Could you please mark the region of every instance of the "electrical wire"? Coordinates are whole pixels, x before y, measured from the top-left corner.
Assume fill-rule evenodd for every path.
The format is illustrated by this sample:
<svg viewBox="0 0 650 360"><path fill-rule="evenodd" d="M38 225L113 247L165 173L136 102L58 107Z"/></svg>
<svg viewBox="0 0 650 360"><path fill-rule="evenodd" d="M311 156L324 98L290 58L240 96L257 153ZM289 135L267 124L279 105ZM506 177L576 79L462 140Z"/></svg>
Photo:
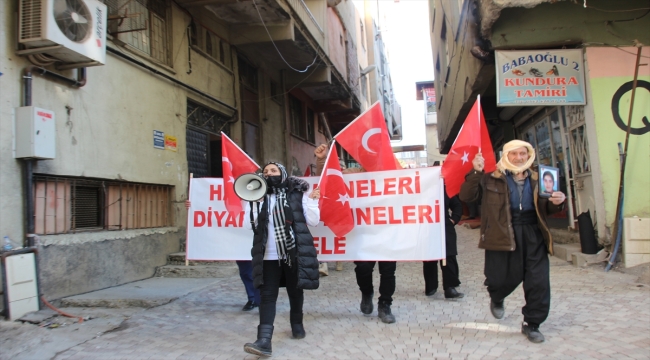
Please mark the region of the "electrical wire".
<svg viewBox="0 0 650 360"><path fill-rule="evenodd" d="M290 65L284 57L277 46L273 40L271 35L263 19L258 7L257 3L253 0L253 5L254 5L262 24L268 35L271 42L275 48L277 52L281 58L289 68L297 72L302 73L306 72L315 63L318 58L318 53L316 56L310 65L309 65L303 70L299 70Z"/></svg>

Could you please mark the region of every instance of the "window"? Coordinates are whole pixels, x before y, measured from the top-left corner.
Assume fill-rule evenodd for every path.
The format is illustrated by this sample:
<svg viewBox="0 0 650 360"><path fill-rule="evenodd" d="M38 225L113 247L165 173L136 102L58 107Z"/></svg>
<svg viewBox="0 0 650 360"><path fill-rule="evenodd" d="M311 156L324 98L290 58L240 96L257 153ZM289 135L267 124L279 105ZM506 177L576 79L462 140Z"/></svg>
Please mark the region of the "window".
<svg viewBox="0 0 650 360"><path fill-rule="evenodd" d="M291 130L292 134L301 137L304 132L304 126L305 122L303 119L302 104L299 99L296 98L290 94L289 99L289 103L291 126Z"/></svg>
<svg viewBox="0 0 650 360"><path fill-rule="evenodd" d="M226 42L213 32L210 30L192 21L189 26L190 43L193 48L203 55L208 57L220 63L230 69L231 65L229 53L229 47Z"/></svg>
<svg viewBox="0 0 650 360"><path fill-rule="evenodd" d="M97 230L121 230L173 226L173 218L171 208L174 187L169 185L146 184L109 180L48 176L34 175L35 233L40 234L58 234Z"/></svg>
<svg viewBox="0 0 650 360"><path fill-rule="evenodd" d="M315 115L314 111L303 104L299 99L292 95L289 95L289 107L291 126L291 134L301 139L314 144L315 142Z"/></svg>
<svg viewBox="0 0 650 360"><path fill-rule="evenodd" d="M192 21L189 27L190 27L189 32L190 30L190 44L194 46L198 46L198 33L196 24Z"/></svg>
<svg viewBox="0 0 650 360"><path fill-rule="evenodd" d="M311 143L315 143L315 137L314 120L315 118L313 110L308 108L307 111L306 125L307 135L307 140Z"/></svg>
<svg viewBox="0 0 650 360"><path fill-rule="evenodd" d="M222 113L207 107L191 100L187 98L187 123L185 144L188 168L188 172L193 174L195 178L204 177L219 177L223 176L221 158L221 141L220 132L224 132L227 136L230 134L229 117Z"/></svg>
<svg viewBox="0 0 650 360"><path fill-rule="evenodd" d="M282 96L279 85L276 81L270 80L270 98L279 104L282 105Z"/></svg>
<svg viewBox="0 0 650 360"><path fill-rule="evenodd" d="M213 51L213 46L212 37L208 31L206 31L205 34L205 51L207 54L208 55L214 58L215 56L214 52Z"/></svg>
<svg viewBox="0 0 650 360"><path fill-rule="evenodd" d="M165 64L170 64L168 53L169 46L168 41L168 10L169 4L168 0L104 0L108 8L109 21L108 28L109 33L133 48L152 57L152 58Z"/></svg>
<svg viewBox="0 0 650 360"><path fill-rule="evenodd" d="M250 88L257 93L258 87L258 82L257 69L241 58L238 58L238 62L240 81L242 84Z"/></svg>
<svg viewBox="0 0 650 360"><path fill-rule="evenodd" d="M226 115L222 113L206 107L188 99L187 102L187 125L203 130L216 135L219 135L221 131L229 135L229 130L228 121L231 119Z"/></svg>
<svg viewBox="0 0 650 360"><path fill-rule="evenodd" d="M360 83L361 85L361 92L364 98L364 99L368 99L367 89L368 85L367 81L367 77L368 76L364 75L362 76L361 77Z"/></svg>

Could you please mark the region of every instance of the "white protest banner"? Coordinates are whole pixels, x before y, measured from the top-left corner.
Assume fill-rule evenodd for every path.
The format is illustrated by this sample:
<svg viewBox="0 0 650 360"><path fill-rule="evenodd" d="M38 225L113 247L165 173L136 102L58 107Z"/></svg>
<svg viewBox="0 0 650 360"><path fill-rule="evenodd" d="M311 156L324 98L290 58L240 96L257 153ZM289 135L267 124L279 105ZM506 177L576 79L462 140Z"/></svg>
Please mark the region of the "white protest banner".
<svg viewBox="0 0 650 360"><path fill-rule="evenodd" d="M338 238L322 222L316 227L310 227L318 254L319 261L350 261L354 260L405 261L437 260L445 258L445 225L443 184L439 167L359 173L344 175L355 223L354 229L344 237ZM191 180L190 200L192 205L188 212L187 243L187 259L192 260L249 260L253 237L253 231L246 228L246 219L243 212L236 216L230 216L223 205L223 181L219 178L200 178ZM308 177L303 179L315 188L319 177Z"/></svg>

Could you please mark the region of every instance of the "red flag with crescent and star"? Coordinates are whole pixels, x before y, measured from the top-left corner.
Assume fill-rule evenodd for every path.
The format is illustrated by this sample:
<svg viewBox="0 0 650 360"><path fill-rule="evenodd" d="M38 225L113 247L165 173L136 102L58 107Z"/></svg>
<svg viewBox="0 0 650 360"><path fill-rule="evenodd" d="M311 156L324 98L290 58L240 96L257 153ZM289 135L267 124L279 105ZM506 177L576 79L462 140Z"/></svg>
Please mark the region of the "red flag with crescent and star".
<svg viewBox="0 0 650 360"><path fill-rule="evenodd" d="M397 163L390 144L390 139L381 107L379 102L375 102L370 108L360 115L334 137L339 144L364 168L368 171L393 170L398 169Z"/></svg>
<svg viewBox="0 0 650 360"><path fill-rule="evenodd" d="M335 144L332 143L319 183L320 195L319 203L320 215L320 220L333 231L336 236L340 237L344 236L352 230L354 226L354 222L350 205L350 199L346 188L337 153Z"/></svg>
<svg viewBox="0 0 650 360"><path fill-rule="evenodd" d="M452 197L460 192L461 185L465 182L465 177L473 168L472 162L477 153L481 152L485 162L484 171L487 173L496 170L496 162L489 134L483 113L481 109L479 96L471 109L442 166L441 173L445 181L447 196Z"/></svg>
<svg viewBox="0 0 650 360"><path fill-rule="evenodd" d="M234 181L240 176L247 173L252 173L258 170L259 166L238 146L225 134L221 131L222 139L222 163L224 186L224 203L228 212L233 213L237 213L242 211L241 199L236 194L234 190Z"/></svg>

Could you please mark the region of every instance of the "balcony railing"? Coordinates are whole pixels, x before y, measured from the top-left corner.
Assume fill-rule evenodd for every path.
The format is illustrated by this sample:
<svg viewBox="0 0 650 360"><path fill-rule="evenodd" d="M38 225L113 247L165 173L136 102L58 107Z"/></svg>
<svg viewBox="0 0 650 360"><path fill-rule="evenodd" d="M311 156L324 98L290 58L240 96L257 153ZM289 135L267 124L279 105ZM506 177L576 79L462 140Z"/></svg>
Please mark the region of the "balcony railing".
<svg viewBox="0 0 650 360"><path fill-rule="evenodd" d="M303 0L286 0L301 21L313 37L317 42L319 46L327 52L327 48L325 45L325 35L326 13L327 6L325 1L319 0L309 0L306 2Z"/></svg>

